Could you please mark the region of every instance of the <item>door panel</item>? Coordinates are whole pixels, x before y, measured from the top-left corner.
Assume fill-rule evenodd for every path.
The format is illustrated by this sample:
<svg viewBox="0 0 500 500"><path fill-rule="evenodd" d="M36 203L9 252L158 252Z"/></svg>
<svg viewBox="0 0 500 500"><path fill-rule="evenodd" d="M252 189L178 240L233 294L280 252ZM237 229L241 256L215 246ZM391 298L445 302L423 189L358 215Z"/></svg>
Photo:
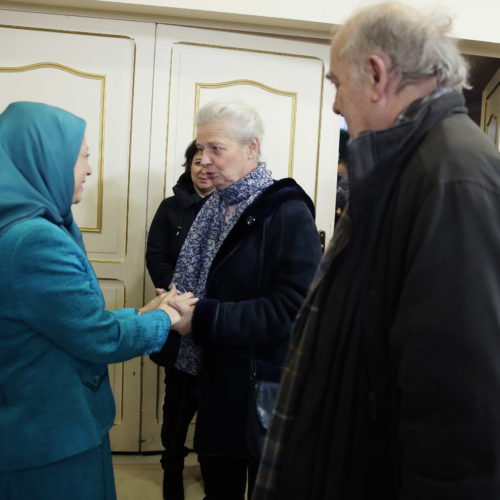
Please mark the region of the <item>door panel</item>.
<svg viewBox="0 0 500 500"><path fill-rule="evenodd" d="M124 399L124 393L128 384L124 384L124 363L117 363L108 366L110 381L111 386L114 394L116 407L115 426L120 426L124 419L124 414L128 414L124 409L125 402ZM106 305L106 309L113 310L124 307L125 299L125 286L123 282L119 280L99 279L99 283Z"/></svg>
<svg viewBox="0 0 500 500"><path fill-rule="evenodd" d="M328 45L251 35L159 25L157 31L150 179L148 215L149 222L161 200L171 194L171 189L182 172L185 148L195 136L194 117L199 107L210 100L221 97L233 97L246 101L255 107L263 119L265 131L262 146L262 156L275 179L292 176L316 203L318 225L330 234L333 226L338 139L339 121L330 110L333 88L325 86L325 61L328 57ZM142 450L160 450L161 411L163 396L163 371L148 360L143 359L143 393ZM320 136L328 137L328 144L320 151ZM329 188L328 199L324 198L324 190ZM148 285L147 293L152 296L152 286Z"/></svg>
<svg viewBox="0 0 500 500"><path fill-rule="evenodd" d="M181 162L175 160L182 158L186 146L194 136L193 117L199 107L210 100L225 97L240 99L256 108L264 122L265 130L262 145L263 157L275 178L294 177L314 200L316 192L316 168L324 68L323 61L319 58L231 48L212 45L199 45L179 42L172 47L172 75L170 92L173 105L169 117L169 130L168 143L171 155L167 159L167 174L173 172L173 183L182 172ZM297 74L301 75L300 79L295 78ZM296 140L300 140L299 148Z"/></svg>
<svg viewBox="0 0 500 500"><path fill-rule="evenodd" d="M497 147L500 150L500 67L483 91L481 124L484 131Z"/></svg>
<svg viewBox="0 0 500 500"><path fill-rule="evenodd" d="M100 282L107 308L134 307L143 305L144 251L149 140L150 114L152 87L154 43L154 25L75 17L3 11L0 29L0 47L10 47L0 52L0 110L13 100L35 100L62 107L84 118L87 123L86 135L90 150L93 174L86 183L83 201L73 209L75 218L82 231L86 249ZM138 451L140 446L141 360L137 358L128 362L110 366L110 377L116 400L117 416L111 435L112 448L116 451Z"/></svg>
<svg viewBox="0 0 500 500"><path fill-rule="evenodd" d="M89 34L76 34L26 29L13 29L3 28L1 32L0 44L10 43L11 49L2 58L0 70L0 105L3 109L10 101L27 100L39 101L64 108L85 119L87 123L86 135L91 155L93 174L86 183L84 200L72 209L83 234L89 258L94 261L120 262L124 260L126 251L126 229L128 193L129 145L134 54L134 42L126 37L114 38ZM114 195L103 197L105 189Z"/></svg>

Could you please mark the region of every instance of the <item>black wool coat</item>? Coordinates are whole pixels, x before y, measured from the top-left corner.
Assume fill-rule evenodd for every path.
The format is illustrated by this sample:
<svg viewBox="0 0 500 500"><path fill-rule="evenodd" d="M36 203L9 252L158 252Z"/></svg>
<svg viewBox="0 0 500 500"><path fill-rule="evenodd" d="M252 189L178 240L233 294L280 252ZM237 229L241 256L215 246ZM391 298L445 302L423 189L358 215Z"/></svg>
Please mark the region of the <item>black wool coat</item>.
<svg viewBox="0 0 500 500"><path fill-rule="evenodd" d="M205 347L198 387L199 393L197 425L195 435L195 449L198 453L231 457L247 456L246 430L249 399L253 379L278 381L288 348L290 330L295 316L302 303L321 257L320 241L314 221L314 208L309 196L291 179L284 179L276 182L262 193L243 213L223 243L212 264L207 280L205 297L196 305L192 323L194 340Z"/></svg>

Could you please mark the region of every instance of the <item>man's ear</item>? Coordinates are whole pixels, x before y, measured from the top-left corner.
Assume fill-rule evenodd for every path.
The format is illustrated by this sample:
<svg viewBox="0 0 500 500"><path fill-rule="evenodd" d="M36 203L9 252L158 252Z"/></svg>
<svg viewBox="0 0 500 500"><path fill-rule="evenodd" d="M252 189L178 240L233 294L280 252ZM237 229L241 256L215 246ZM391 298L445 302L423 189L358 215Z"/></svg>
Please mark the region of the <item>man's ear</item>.
<svg viewBox="0 0 500 500"><path fill-rule="evenodd" d="M383 55L379 54L371 54L367 61L367 72L371 93L371 98L372 102L377 102L386 95L390 77L389 72L389 59Z"/></svg>
<svg viewBox="0 0 500 500"><path fill-rule="evenodd" d="M260 143L258 138L254 138L253 140L248 143L248 149L249 153L248 155L248 159L252 159L258 156L259 148Z"/></svg>

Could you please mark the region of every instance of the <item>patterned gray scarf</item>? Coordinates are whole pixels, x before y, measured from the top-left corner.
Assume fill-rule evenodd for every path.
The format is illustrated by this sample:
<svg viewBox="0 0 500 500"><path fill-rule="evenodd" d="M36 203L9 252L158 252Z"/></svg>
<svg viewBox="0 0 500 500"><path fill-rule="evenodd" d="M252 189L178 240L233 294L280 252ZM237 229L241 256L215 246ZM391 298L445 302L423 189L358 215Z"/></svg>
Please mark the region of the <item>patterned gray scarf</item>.
<svg viewBox="0 0 500 500"><path fill-rule="evenodd" d="M270 171L266 169L265 163L261 161L255 169L234 184L223 190L216 190L203 206L192 225L178 257L172 281L180 291L191 291L199 298L204 298L207 279L212 262L225 239L245 209L259 196L261 192L273 183ZM193 342L192 334L182 336L177 360L175 365L177 369L195 376L200 372L201 364L201 347ZM226 215L229 207L237 205L227 222Z"/></svg>

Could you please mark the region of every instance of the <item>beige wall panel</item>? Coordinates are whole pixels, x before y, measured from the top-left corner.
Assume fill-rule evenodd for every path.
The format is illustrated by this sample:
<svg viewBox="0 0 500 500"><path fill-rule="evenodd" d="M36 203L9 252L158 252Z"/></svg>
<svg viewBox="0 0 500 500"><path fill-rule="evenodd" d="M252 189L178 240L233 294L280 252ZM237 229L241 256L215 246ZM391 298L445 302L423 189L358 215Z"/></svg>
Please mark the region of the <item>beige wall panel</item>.
<svg viewBox="0 0 500 500"><path fill-rule="evenodd" d="M125 290L124 283L118 280L104 280L100 279L99 283L106 305L106 309L113 310L124 307L125 299ZM115 425L120 425L123 420L123 408L124 404L123 397L123 363L117 363L108 366L111 387L115 396L116 410Z"/></svg>

